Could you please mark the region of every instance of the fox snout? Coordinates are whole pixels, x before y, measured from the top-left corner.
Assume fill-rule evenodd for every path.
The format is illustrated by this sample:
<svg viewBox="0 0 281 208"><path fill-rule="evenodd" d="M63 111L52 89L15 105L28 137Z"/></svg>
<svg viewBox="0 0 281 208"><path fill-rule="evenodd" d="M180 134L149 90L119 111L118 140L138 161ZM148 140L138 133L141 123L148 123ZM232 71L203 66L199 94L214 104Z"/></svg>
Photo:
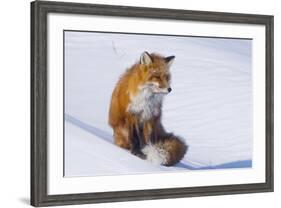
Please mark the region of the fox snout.
<svg viewBox="0 0 281 208"><path fill-rule="evenodd" d="M172 88L171 87L163 88L155 87L153 91L155 92L153 93L167 94L171 92L172 90Z"/></svg>
<svg viewBox="0 0 281 208"><path fill-rule="evenodd" d="M172 88L170 87L166 88L163 89L167 92L163 92L166 93L167 93L167 94L171 92L172 90Z"/></svg>

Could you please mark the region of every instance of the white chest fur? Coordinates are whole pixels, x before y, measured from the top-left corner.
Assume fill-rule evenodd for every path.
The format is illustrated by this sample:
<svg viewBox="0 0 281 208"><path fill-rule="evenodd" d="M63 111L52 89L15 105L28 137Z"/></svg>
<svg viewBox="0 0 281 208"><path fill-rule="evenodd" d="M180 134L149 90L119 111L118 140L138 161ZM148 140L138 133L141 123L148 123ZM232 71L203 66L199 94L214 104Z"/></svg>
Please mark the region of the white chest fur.
<svg viewBox="0 0 281 208"><path fill-rule="evenodd" d="M141 121L146 121L160 114L160 110L163 99L164 94L157 94L153 93L153 89L152 89L148 86L143 86L137 95L133 97L131 97L131 101L129 105L127 110L132 113L140 116Z"/></svg>

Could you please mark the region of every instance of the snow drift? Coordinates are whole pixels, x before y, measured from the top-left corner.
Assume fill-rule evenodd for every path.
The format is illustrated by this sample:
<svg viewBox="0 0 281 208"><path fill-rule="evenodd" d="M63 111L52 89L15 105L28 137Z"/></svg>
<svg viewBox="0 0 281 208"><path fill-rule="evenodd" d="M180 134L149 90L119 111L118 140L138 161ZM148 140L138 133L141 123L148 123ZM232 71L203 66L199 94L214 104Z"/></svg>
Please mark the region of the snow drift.
<svg viewBox="0 0 281 208"><path fill-rule="evenodd" d="M241 39L206 38L119 34L82 32L75 32L65 31L65 176L90 176L101 175L146 173L166 171L201 170L223 168L243 168L252 166L252 97L251 40ZM175 61L171 68L173 92L165 97L163 109L163 123L167 131L174 132L184 138L189 146L189 150L181 162L175 166L171 167L156 166L140 159L113 144L112 131L107 122L110 99L112 91L120 75L137 60L143 51L156 52L165 55L176 55Z"/></svg>

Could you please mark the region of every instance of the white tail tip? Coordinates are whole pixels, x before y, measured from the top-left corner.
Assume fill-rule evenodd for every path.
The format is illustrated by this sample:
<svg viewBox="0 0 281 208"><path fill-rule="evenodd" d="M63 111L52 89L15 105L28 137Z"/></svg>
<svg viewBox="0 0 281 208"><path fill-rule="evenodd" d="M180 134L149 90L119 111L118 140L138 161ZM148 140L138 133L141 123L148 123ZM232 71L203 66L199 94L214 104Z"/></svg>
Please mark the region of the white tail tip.
<svg viewBox="0 0 281 208"><path fill-rule="evenodd" d="M142 150L142 151L146 156L148 161L156 165L163 165L167 163L169 154L168 153L166 150L158 146L151 144L147 144Z"/></svg>

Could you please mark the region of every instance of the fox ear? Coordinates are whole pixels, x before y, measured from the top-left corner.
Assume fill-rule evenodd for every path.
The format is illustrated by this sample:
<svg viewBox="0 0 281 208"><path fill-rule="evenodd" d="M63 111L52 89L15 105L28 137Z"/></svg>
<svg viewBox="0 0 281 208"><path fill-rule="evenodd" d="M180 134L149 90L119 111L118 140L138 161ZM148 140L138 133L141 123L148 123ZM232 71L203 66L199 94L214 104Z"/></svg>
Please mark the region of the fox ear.
<svg viewBox="0 0 281 208"><path fill-rule="evenodd" d="M145 51L146 52L143 52L140 58L140 63L144 65L148 65L152 63L152 61L151 57L149 53Z"/></svg>
<svg viewBox="0 0 281 208"><path fill-rule="evenodd" d="M165 58L165 61L167 64L169 68L173 62L175 58L175 56L169 56Z"/></svg>

